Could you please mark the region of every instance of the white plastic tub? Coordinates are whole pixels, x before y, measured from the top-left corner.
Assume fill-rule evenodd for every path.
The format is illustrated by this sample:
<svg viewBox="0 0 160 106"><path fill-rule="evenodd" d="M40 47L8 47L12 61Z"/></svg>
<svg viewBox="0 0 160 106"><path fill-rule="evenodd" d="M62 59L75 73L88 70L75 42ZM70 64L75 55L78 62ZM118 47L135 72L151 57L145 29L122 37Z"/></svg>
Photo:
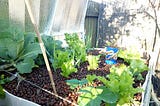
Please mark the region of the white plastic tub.
<svg viewBox="0 0 160 106"><path fill-rule="evenodd" d="M15 96L14 95L10 93L5 90L4 90L6 94L6 95L5 99L0 99L0 106L41 106L35 103L22 98Z"/></svg>

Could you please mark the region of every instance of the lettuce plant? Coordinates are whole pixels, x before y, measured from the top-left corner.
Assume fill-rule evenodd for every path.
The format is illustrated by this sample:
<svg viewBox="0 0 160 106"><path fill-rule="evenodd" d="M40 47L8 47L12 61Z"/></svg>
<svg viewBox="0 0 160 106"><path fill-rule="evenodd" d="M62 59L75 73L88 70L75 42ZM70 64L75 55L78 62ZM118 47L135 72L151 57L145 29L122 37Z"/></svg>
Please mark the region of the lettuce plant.
<svg viewBox="0 0 160 106"><path fill-rule="evenodd" d="M89 62L88 70L92 70L97 69L99 65L98 66L99 61L97 60L99 60L99 56L88 55L87 58L88 63Z"/></svg>
<svg viewBox="0 0 160 106"><path fill-rule="evenodd" d="M92 104L97 103L97 105L100 105L102 102L103 100L106 104L106 106L114 106L119 105L130 104L133 99L134 95L135 94L142 91L140 88L133 88L134 80L134 79L130 71L128 71L129 68L124 65L123 65L119 67L114 67L114 66L110 69L110 73L107 77L107 78L105 77L93 75L87 75L86 79L88 80L88 83L91 83L96 79L102 82L103 82L104 86L97 87L95 88L91 87L87 87L80 89L82 90L82 94L78 98L78 103L83 106L84 102L85 104L85 105L89 106Z"/></svg>
<svg viewBox="0 0 160 106"><path fill-rule="evenodd" d="M132 49L128 50L120 50L118 54L118 57L123 58L125 62L128 62L129 64L129 69L130 67L129 71L133 74L134 78L135 76L139 79L137 80L143 79L141 75L141 72L148 70L148 66L145 64L144 60L141 59L140 54L136 51Z"/></svg>
<svg viewBox="0 0 160 106"><path fill-rule="evenodd" d="M78 64L81 62L87 61L86 60L86 55L87 57L86 51L86 47L84 42L80 40L77 34L75 33L71 34L67 34L66 32L65 36L65 39L68 45L68 48L71 50L74 55L75 61L76 59L76 64L80 65Z"/></svg>
<svg viewBox="0 0 160 106"><path fill-rule="evenodd" d="M77 72L77 68L75 68L74 63L74 59L70 59L72 60L68 60L68 61L63 63L61 67L62 71L62 73L61 73L64 77L68 77L71 73L76 72Z"/></svg>
<svg viewBox="0 0 160 106"><path fill-rule="evenodd" d="M49 44L52 49L52 51L50 48L50 53L52 58L50 59L52 64L53 68L61 68L62 72L61 73L63 76L68 77L71 73L76 72L77 72L77 69L75 67L81 63L79 62L82 62L86 60L86 49L85 44L81 41L76 33L72 34L65 34L65 38L66 42L68 45L69 46L65 48L59 47L60 43ZM52 52L53 50L53 54Z"/></svg>

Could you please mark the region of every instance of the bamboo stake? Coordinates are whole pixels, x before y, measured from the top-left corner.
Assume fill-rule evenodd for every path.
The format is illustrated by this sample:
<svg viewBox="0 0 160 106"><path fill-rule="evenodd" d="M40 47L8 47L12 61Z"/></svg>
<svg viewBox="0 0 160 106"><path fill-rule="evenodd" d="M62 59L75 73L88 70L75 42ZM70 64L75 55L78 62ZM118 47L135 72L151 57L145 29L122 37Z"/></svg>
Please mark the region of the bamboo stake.
<svg viewBox="0 0 160 106"><path fill-rule="evenodd" d="M38 27L35 21L32 10L31 11L31 6L29 0L25 0L25 2L30 18L32 23L35 31L38 38L38 39L42 53L44 58L47 69L51 82L52 87L55 94L57 94L54 81L53 78L53 77L49 63L46 53L45 49L44 44L40 35L40 33L38 29Z"/></svg>

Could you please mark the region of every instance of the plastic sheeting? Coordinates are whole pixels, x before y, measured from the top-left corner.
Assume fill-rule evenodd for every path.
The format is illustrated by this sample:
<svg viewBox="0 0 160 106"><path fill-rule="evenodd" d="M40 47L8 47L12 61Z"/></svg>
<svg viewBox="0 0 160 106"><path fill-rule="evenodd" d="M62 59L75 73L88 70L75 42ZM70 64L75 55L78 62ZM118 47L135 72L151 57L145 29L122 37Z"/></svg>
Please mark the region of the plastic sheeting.
<svg viewBox="0 0 160 106"><path fill-rule="evenodd" d="M53 4L55 4L55 6L52 6L52 1L51 4L50 14L49 18L48 23L46 26L44 33L48 35L63 35L65 33L82 32L82 33L84 32L84 28L85 16L87 8L88 0L54 0Z"/></svg>

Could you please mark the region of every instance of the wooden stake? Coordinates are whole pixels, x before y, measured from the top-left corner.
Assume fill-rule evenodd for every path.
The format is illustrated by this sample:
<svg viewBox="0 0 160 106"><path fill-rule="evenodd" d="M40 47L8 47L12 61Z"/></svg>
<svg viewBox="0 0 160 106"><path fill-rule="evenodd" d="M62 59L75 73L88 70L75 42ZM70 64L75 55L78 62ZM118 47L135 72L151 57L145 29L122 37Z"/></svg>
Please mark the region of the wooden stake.
<svg viewBox="0 0 160 106"><path fill-rule="evenodd" d="M55 94L57 94L54 81L53 78L53 77L49 63L46 53L45 49L44 44L40 35L40 33L38 29L38 27L35 21L32 10L31 9L30 3L29 0L25 0L25 2L30 18L32 23L35 31L38 38L38 39L42 53L44 58L48 73L49 73L49 75L51 82L52 87Z"/></svg>

